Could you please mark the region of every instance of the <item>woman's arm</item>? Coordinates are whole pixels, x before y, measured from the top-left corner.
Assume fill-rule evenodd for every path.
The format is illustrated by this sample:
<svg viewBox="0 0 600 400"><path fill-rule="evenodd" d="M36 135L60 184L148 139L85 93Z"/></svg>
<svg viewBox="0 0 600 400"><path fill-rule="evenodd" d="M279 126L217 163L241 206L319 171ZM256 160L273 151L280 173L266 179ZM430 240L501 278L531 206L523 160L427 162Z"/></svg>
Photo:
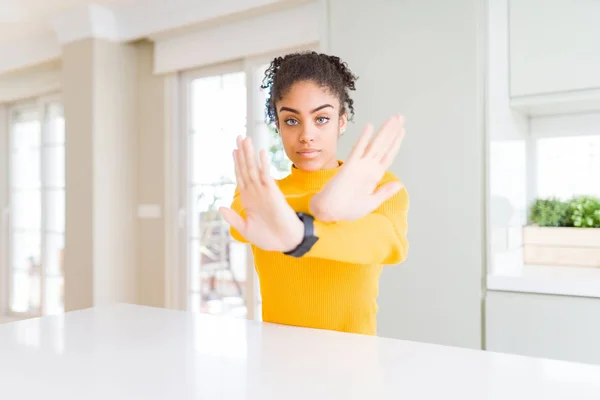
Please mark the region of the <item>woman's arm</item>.
<svg viewBox="0 0 600 400"><path fill-rule="evenodd" d="M315 220L315 230L319 239L313 247L304 257L312 257L359 264L397 264L405 260L408 252L407 227L407 216L409 205L408 191L404 188L378 207L374 212L354 221L343 221L328 223ZM241 203L239 190L236 189L232 203L231 208L245 219L245 212ZM236 240L243 243L250 242L234 228L230 226L230 234ZM379 185L382 185L398 179L392 173L387 173Z"/></svg>
<svg viewBox="0 0 600 400"><path fill-rule="evenodd" d="M233 200L230 208L239 214L242 218L246 219L246 215L241 201L239 189L236 187ZM249 243L249 241L242 235L232 226L230 226L230 233L233 238L239 242L244 243Z"/></svg>
<svg viewBox="0 0 600 400"><path fill-rule="evenodd" d="M407 216L409 205L408 191L404 188L383 203L373 212L357 220L328 223L315 221L315 231L319 239L313 247L304 257L312 257L359 264L397 264L405 260L408 252L407 227ZM397 179L393 174L387 173L381 185Z"/></svg>

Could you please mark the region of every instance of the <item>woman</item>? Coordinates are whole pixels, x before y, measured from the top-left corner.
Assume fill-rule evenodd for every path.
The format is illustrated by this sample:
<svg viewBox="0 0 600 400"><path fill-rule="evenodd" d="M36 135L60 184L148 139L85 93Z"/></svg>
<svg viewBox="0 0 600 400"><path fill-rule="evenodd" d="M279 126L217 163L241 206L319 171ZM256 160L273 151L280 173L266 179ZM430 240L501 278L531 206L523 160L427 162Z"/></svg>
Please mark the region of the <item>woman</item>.
<svg viewBox="0 0 600 400"><path fill-rule="evenodd" d="M311 52L291 54L274 59L266 73L262 88L268 89L267 120L277 126L287 155L293 163L291 174L278 182L270 177L266 152L262 150L257 161L251 140L238 138L238 148L234 153L237 188L231 208L223 208L219 211L231 226L232 236L237 240L251 244L262 295L263 321L275 323L372 335L376 334L378 283L383 264L397 264L405 259L408 251L407 228L408 195L399 180L387 170L399 150L404 134L403 118L399 116L392 116L373 138L373 127L366 127L345 164L337 159L337 144L354 112L353 102L348 91L354 90L356 77L338 57Z"/></svg>

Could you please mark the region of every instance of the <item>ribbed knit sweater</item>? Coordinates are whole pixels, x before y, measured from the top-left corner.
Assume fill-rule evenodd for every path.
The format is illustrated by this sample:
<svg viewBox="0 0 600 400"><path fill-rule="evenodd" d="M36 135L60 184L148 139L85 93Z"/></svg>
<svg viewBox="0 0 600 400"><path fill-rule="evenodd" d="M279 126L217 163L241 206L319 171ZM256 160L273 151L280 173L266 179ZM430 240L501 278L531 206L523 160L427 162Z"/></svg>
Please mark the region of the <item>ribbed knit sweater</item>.
<svg viewBox="0 0 600 400"><path fill-rule="evenodd" d="M383 265L398 264L406 258L408 250L407 231L407 216L409 201L407 190L404 188L370 214L355 221L345 221L330 223L315 221L315 230L319 240L307 254L300 258L291 257L279 252L265 251L252 245L255 267L259 278L262 301L262 318L265 322L370 335L377 335L376 316L378 309L377 300L379 289L379 279ZM292 208L298 212L309 213L309 199L316 193L338 172L339 168L308 172L292 167L291 174L277 183ZM231 208L246 217L237 190ZM381 181L380 185L399 179L388 171ZM231 234L238 241L248 243L235 229L231 228Z"/></svg>

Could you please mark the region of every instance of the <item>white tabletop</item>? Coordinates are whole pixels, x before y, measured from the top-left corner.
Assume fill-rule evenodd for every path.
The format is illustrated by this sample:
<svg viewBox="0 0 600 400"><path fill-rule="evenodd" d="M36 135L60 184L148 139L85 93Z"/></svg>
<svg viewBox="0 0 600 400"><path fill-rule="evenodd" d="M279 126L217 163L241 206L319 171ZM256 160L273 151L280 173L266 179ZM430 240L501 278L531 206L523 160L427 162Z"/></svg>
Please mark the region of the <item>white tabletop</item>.
<svg viewBox="0 0 600 400"><path fill-rule="evenodd" d="M178 399L406 399L515 400L600 399L600 366L553 361L388 339L281 326L167 310L127 305L117 305L0 325L0 398L28 400L53 399L67 400Z"/></svg>

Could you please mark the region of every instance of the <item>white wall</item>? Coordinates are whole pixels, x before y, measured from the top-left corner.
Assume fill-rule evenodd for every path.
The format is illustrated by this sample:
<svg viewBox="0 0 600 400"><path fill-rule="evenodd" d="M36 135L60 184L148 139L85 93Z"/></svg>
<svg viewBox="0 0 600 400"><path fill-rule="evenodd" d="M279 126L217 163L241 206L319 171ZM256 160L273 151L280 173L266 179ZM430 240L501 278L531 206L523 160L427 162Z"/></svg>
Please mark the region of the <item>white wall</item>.
<svg viewBox="0 0 600 400"><path fill-rule="evenodd" d="M100 305L121 302L134 303L137 299L137 229L136 208L137 203L138 107L138 91L137 58L135 45L124 45L103 40L94 40L93 66L94 84L92 96L94 104L92 120L93 129L94 229L94 305Z"/></svg>
<svg viewBox="0 0 600 400"><path fill-rule="evenodd" d="M600 320L597 315L600 308L600 299L589 298L500 292L489 292L487 298L487 350L579 362L600 364L600 347L597 342L600 337Z"/></svg>
<svg viewBox="0 0 600 400"><path fill-rule="evenodd" d="M138 52L138 105L137 118L139 125L138 133L137 198L138 204L144 204L158 207L161 212L159 216L152 218L138 218L137 244L138 248L138 304L160 307L164 307L166 298L165 265L165 193L166 189L165 164L165 109L165 85L163 76L153 74L153 65L154 47L149 41L137 44Z"/></svg>
<svg viewBox="0 0 600 400"><path fill-rule="evenodd" d="M60 62L47 62L34 67L0 75L0 104L19 101L50 93L56 92L60 90L61 79Z"/></svg>
<svg viewBox="0 0 600 400"><path fill-rule="evenodd" d="M97 39L74 42L63 49L62 94L65 112L67 149L66 156L66 206L65 295L65 310L69 311L115 302L135 302L137 298L137 223L136 216L137 186L137 79L137 64L135 47Z"/></svg>
<svg viewBox="0 0 600 400"><path fill-rule="evenodd" d="M365 122L380 124L392 113L403 112L407 119L407 137L398 160L391 169L404 181L410 195L409 228L410 249L408 259L402 266L386 268L381 279L379 322L379 335L475 348L481 345L481 310L483 247L483 152L484 148L482 50L480 41L482 30L483 0L434 1L393 1L330 0L330 52L343 58L359 77L355 94L357 118L342 142L345 157Z"/></svg>
<svg viewBox="0 0 600 400"><path fill-rule="evenodd" d="M520 96L594 89L600 89L600 23L600 2L587 0L511 0L510 5L510 50L511 72L511 96Z"/></svg>
<svg viewBox="0 0 600 400"><path fill-rule="evenodd" d="M265 54L282 49L304 46L319 42L321 30L320 24L322 20L320 16L322 9L321 1L312 1L290 8L264 13L228 23L224 23L184 34L157 40L156 44L154 69L156 73L161 74L195 68L261 54Z"/></svg>

